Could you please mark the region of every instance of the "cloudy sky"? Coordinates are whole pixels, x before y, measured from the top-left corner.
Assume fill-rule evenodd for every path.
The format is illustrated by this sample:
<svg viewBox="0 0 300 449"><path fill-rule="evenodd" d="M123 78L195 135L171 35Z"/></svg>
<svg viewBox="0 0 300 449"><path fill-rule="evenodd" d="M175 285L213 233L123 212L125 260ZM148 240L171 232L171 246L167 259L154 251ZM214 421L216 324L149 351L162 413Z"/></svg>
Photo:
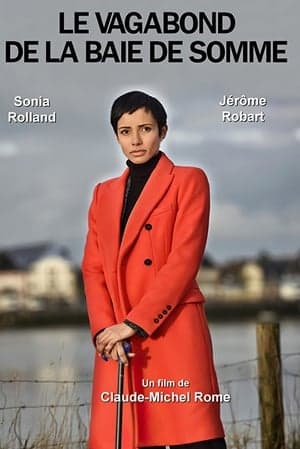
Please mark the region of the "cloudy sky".
<svg viewBox="0 0 300 449"><path fill-rule="evenodd" d="M208 0L202 1L131 1L129 6L121 0L103 1L59 1L43 2L31 0L17 3L1 0L0 35L0 75L1 79L0 114L0 202L1 212L0 247L50 240L68 245L76 261L80 260L86 229L86 215L92 189L96 182L121 173L125 164L109 124L110 104L117 95L131 89L141 89L157 96L164 102L169 114L169 134L161 147L176 163L203 167L209 176L212 194L211 225L207 251L217 260L255 254L263 249L275 254L295 253L300 247L300 190L299 186L300 146L299 19L300 5L297 0L273 0L244 2ZM165 41L171 37L152 33L145 35L122 35L116 31L110 36L100 35L93 13L98 10L104 16L110 11L120 11L123 15L136 10L146 17L150 6L161 17L162 11L195 12L230 11L236 18L235 30L228 35L196 34L192 35L178 34L170 38L183 41L185 50L192 40L232 40L236 42L243 40L288 40L288 64L191 63L184 52L184 63L146 63L141 64L85 63L82 56L84 40L114 41L118 47L120 40L143 40L146 48L149 39ZM239 95L267 97L266 123L222 123L221 117L223 109L219 104L224 95ZM24 112L14 106L14 96L29 98L41 96L50 98L50 110L57 112L57 122L53 124L8 124L8 111ZM40 40L40 63L4 63L4 41ZM89 11L89 34L58 34L58 11L64 11L68 27L72 24L74 11ZM72 40L78 49L80 62L57 64L43 62L45 40L51 40L53 55L61 55L65 40ZM261 108L250 109L245 112L259 112ZM41 108L33 112L50 112Z"/></svg>

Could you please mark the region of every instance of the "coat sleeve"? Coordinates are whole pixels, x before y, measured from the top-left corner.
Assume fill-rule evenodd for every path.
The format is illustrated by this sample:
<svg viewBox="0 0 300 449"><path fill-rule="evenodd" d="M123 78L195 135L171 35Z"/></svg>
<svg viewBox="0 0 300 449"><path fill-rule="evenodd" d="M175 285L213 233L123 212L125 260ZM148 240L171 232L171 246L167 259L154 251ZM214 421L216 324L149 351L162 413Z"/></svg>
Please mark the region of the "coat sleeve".
<svg viewBox="0 0 300 449"><path fill-rule="evenodd" d="M127 314L127 319L137 324L151 336L159 327L185 296L197 274L204 252L207 238L210 206L208 181L204 172L198 168L194 168L191 172L185 173L185 177L181 179L178 189L178 209L173 230L172 247L166 262L157 273L150 287L135 307Z"/></svg>
<svg viewBox="0 0 300 449"><path fill-rule="evenodd" d="M94 189L93 197L88 214L88 231L86 240L82 265L82 270L87 307L92 337L94 342L97 334L103 329L116 323L111 300L106 284L103 268L101 253L97 237L97 216L96 212L99 193L100 183Z"/></svg>

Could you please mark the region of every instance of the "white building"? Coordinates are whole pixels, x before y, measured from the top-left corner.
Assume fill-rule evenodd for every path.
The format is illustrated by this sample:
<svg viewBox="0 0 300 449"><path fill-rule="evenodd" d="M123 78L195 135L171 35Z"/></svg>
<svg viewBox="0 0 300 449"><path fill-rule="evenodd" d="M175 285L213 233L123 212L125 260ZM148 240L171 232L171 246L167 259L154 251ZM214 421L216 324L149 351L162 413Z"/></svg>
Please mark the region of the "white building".
<svg viewBox="0 0 300 449"><path fill-rule="evenodd" d="M60 256L47 256L34 262L29 268L27 278L27 291L31 297L35 297L46 298L55 301L62 301L73 305L77 300L76 290L77 291L75 274L70 262Z"/></svg>
<svg viewBox="0 0 300 449"><path fill-rule="evenodd" d="M76 272L72 264L64 247L48 242L44 243L11 248L0 251L0 310L38 309L44 307L63 305L76 305L78 302L78 290Z"/></svg>

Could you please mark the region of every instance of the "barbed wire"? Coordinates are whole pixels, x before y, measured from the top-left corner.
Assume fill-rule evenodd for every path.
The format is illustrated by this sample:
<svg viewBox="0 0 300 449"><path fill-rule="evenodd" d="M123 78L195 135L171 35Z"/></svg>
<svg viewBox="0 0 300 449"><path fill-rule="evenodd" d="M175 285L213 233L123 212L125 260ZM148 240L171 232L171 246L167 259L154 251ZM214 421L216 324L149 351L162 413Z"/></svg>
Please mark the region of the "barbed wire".
<svg viewBox="0 0 300 449"><path fill-rule="evenodd" d="M84 439L84 440L73 441L67 442L61 442L53 443L45 445L45 443L35 443L34 447L36 448L40 448L45 449L59 447L64 447L73 445L86 444L87 444L88 440ZM262 440L260 439L251 439L251 444L261 445L260 444L262 443ZM22 442L25 444L26 443L26 439Z"/></svg>
<svg viewBox="0 0 300 449"><path fill-rule="evenodd" d="M70 379L66 380L48 379L19 379L15 377L8 379L0 379L0 383L42 383L67 384L71 384L92 383L92 379ZM237 366L241 366L258 361L258 357L254 357L256 358L252 358L236 362L228 363L229 364L216 365L216 368L220 370L224 368L231 368ZM232 379L219 382L236 382L248 380L256 380L257 376L253 377ZM281 359L286 359L290 357L300 356L300 352L295 352L291 353L284 353L281 355ZM283 374L290 375L296 377L300 377L300 372L298 373L293 372L283 367Z"/></svg>
<svg viewBox="0 0 300 449"><path fill-rule="evenodd" d="M240 361L228 363L220 365L216 365L216 368L219 369L230 367L233 367L239 365L243 365L248 363L257 361L258 359L258 357L254 357L256 358L252 358ZM300 352L299 355L300 357Z"/></svg>
<svg viewBox="0 0 300 449"><path fill-rule="evenodd" d="M6 413L20 414L27 411L29 415L31 410L45 410L44 413L55 414L55 410L63 409L64 410L77 410L77 413L85 413L91 405L89 401L74 402L75 398L73 396L73 402L69 403L53 404L28 404L11 405L3 401L0 408L1 416L7 416ZM49 379L45 378L25 379L20 379L15 377L0 379L0 383L4 398L6 398L4 384L8 385L21 384L45 385L46 384L73 386L86 384L90 385L93 379ZM86 434L80 434L78 441L71 441L55 442L48 444L36 442L34 448L51 449L69 447L82 447L87 443ZM261 420L259 416L238 419L234 419L234 416L228 416L226 420L222 420L227 429L234 428L235 425L240 426L245 426L254 429ZM282 365L282 373L283 377L293 377L296 384L296 379L300 378L300 372L295 371L289 367L285 366L286 361L296 357L300 357L300 352L295 352L291 353L285 353L281 355ZM250 370L252 374L245 377L243 377L241 372L241 377L237 377L238 373L232 378L219 381L220 385L225 389L234 384L238 384L242 382L258 382L258 376L253 374L253 366ZM247 365L257 363L259 357L255 357L237 362L228 363L216 367L220 370L229 368L240 371ZM293 422L300 418L300 412L292 410L290 413L285 413L285 417L289 419ZM251 444L260 443L260 440L255 441L251 439ZM247 374L246 370L243 371Z"/></svg>
<svg viewBox="0 0 300 449"><path fill-rule="evenodd" d="M20 383L41 384L73 384L71 385L80 384L89 384L93 383L91 379L81 380L66 380L44 379L17 379L11 378L13 379L0 379L0 383L4 384L7 383L16 384ZM236 378L225 380L220 380L219 383L222 384L237 382L252 381L258 380L258 376L252 376L248 377ZM282 374L284 375L293 377L300 378L300 372L298 373L289 370L283 367Z"/></svg>
<svg viewBox="0 0 300 449"><path fill-rule="evenodd" d="M80 417L80 422L87 428L86 424L89 408L91 404L81 392L91 388L92 378L76 379L72 378L66 379L61 379L62 373L60 379L48 378L17 378L15 374L12 378L0 378L0 393L3 398L0 402L0 409L2 424L9 423L12 428L10 436L12 437L11 444L15 444L18 439L21 447L28 447L29 439L24 440L24 433L18 430L17 423L21 428L21 424L27 416L40 415L55 421L56 425L60 422L62 416ZM249 383L249 388L258 382L257 368L258 356L241 361L223 364L216 367L219 372L219 382L221 389L230 391L236 384L239 391L241 383ZM249 447L260 447L261 441L256 430L260 427L261 418L256 415L257 411L255 408L253 417L251 410L244 414L250 417L235 419L238 415L231 410L231 414L224 416L223 423L228 434L227 448L235 448L235 438L237 434L242 440L244 431L249 432ZM62 435L62 440L58 442L59 434L40 442L38 432L30 436L31 446L37 449L57 449L70 448L85 449L87 444L87 430L66 435ZM41 399L41 403L25 404L25 398L18 395L19 406L13 403L14 399L7 393L14 389L19 393L23 388L33 390L37 389L42 390L44 385L50 385L46 389L55 390L55 385L62 385L56 390L64 390L66 395L56 399L62 403L55 403L55 398L49 398L52 403L46 405L48 398ZM297 386L300 375L298 371L298 357L300 361L300 352L281 353L282 369L282 376L286 381ZM300 411L293 406L285 411L286 422L295 426L300 420ZM76 392L76 394L69 396L69 392ZM68 442L68 438L75 440ZM38 397L34 402L39 402Z"/></svg>
<svg viewBox="0 0 300 449"><path fill-rule="evenodd" d="M67 404L50 404L28 405L24 405L26 404L16 406L12 406L0 407L0 411L11 410L37 409L45 409L50 408L54 409L59 408L75 408L86 407L90 406L90 402L83 402L85 403ZM229 424L243 422L248 422L260 420L260 419L261 418L258 417L254 418L250 418L238 420L224 421L223 420L224 424ZM287 417L294 417L299 416L299 413L285 413L286 418Z"/></svg>
<svg viewBox="0 0 300 449"><path fill-rule="evenodd" d="M258 377L256 376L252 377L235 378L226 380L219 381L219 383L220 385L225 384L235 383L249 381L253 381L258 380Z"/></svg>
<svg viewBox="0 0 300 449"><path fill-rule="evenodd" d="M10 410L29 409L41 409L50 408L54 409L59 408L77 408L86 406L90 406L90 402L83 402L85 403L69 404L46 404L26 405L24 404L20 405L10 406L0 407L0 411Z"/></svg>
<svg viewBox="0 0 300 449"><path fill-rule="evenodd" d="M297 356L300 356L300 352L293 352L289 353L285 353L281 354L281 358L285 358Z"/></svg>
<svg viewBox="0 0 300 449"><path fill-rule="evenodd" d="M19 379L14 378L10 379L0 379L0 383L35 383L39 384L39 383L43 384L45 383L64 384L74 384L87 383L91 383L92 381L91 379L81 380L65 380L45 379Z"/></svg>
<svg viewBox="0 0 300 449"><path fill-rule="evenodd" d="M300 378L300 373L296 373L288 370L287 369L283 369L283 375L284 375L296 378Z"/></svg>
<svg viewBox="0 0 300 449"><path fill-rule="evenodd" d="M84 440L64 442L60 442L48 444L44 445L46 444L42 442L40 443L36 443L34 444L34 448L40 448L44 449L56 447L63 447L77 444L86 444L87 442L87 440L85 438ZM26 440L25 440L21 443L26 444Z"/></svg>
<svg viewBox="0 0 300 449"><path fill-rule="evenodd" d="M87 442L87 440L82 440L78 441L74 441L61 443L54 443L46 446L48 448L60 446L65 447L63 446L68 446L76 444L86 444ZM35 448L40 447L42 447L44 449L45 447L44 445L40 444L42 445L35 445Z"/></svg>
<svg viewBox="0 0 300 449"><path fill-rule="evenodd" d="M285 413L285 417L300 417L300 413Z"/></svg>
<svg viewBox="0 0 300 449"><path fill-rule="evenodd" d="M253 417L255 418L238 419L233 419L230 421L222 420L223 424L226 425L231 425L245 423L256 422L260 421L260 417Z"/></svg>

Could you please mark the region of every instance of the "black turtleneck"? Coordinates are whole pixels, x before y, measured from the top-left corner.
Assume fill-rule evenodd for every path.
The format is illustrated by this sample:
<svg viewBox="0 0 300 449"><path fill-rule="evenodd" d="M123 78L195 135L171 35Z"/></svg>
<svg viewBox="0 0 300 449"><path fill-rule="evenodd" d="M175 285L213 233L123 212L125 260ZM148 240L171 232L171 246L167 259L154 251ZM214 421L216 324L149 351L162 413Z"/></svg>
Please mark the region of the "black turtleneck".
<svg viewBox="0 0 300 449"><path fill-rule="evenodd" d="M127 179L127 182L124 196L122 213L121 218L120 230L121 240L130 214L144 187L146 183L152 172L156 166L160 158L162 153L159 152L146 162L141 164L136 164L129 160L126 162L129 168L129 175Z"/></svg>

